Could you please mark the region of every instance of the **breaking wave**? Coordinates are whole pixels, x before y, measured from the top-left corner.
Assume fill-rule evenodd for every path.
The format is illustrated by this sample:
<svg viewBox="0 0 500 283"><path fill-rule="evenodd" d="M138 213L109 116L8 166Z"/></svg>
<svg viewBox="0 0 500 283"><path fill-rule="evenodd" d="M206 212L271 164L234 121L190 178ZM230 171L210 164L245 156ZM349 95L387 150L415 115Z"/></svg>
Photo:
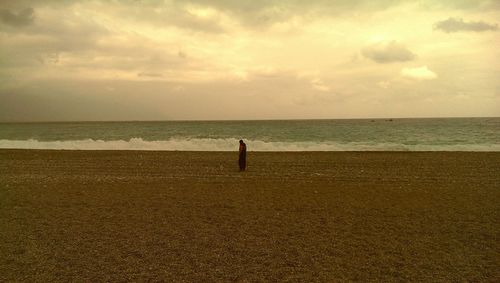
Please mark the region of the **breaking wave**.
<svg viewBox="0 0 500 283"><path fill-rule="evenodd" d="M144 140L141 138L132 138L129 140L95 140L91 139L75 140L53 141L39 141L34 139L24 140L12 140L0 139L0 148L9 149L45 149L68 150L154 150L177 151L235 151L238 147L238 139L231 138L223 139L175 139L152 141ZM500 144L464 144L442 145L411 145L392 143L372 143L352 142L348 143L328 142L269 142L257 140L246 140L249 151L500 151Z"/></svg>

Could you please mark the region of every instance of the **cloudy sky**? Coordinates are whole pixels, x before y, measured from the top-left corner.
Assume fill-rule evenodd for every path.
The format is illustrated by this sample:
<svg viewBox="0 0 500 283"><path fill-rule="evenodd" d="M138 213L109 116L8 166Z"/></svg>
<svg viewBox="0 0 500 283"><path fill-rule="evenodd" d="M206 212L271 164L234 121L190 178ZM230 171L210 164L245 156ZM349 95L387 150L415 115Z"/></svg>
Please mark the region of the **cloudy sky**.
<svg viewBox="0 0 500 283"><path fill-rule="evenodd" d="M284 119L397 117L500 116L500 0L422 0L418 1L378 0L267 0L63 1L45 1L1 0L0 5L0 121L119 120L212 119Z"/></svg>

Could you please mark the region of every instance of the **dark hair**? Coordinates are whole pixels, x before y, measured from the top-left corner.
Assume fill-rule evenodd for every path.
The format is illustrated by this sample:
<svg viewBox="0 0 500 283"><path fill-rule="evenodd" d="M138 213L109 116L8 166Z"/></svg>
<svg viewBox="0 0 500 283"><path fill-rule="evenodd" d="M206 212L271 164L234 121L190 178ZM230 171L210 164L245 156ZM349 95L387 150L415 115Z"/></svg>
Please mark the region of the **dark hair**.
<svg viewBox="0 0 500 283"><path fill-rule="evenodd" d="M243 140L239 140L239 143L243 143Z"/></svg>

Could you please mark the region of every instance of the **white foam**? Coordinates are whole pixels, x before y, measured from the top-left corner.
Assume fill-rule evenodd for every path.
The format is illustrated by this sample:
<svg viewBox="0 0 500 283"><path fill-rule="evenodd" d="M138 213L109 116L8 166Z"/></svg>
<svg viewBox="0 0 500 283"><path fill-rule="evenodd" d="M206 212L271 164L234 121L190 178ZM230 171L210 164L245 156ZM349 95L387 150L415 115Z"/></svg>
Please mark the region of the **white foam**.
<svg viewBox="0 0 500 283"><path fill-rule="evenodd" d="M125 140L113 140L109 141L88 139L80 140L52 141L39 141L34 139L24 140L8 140L4 139L0 140L0 148L9 149L47 149L70 150L159 150L182 151L235 151L238 147L238 139L233 138L223 139L175 139L156 141L149 141L138 138L133 138L127 141ZM446 145L407 145L392 143L380 143L376 144L355 142L349 143L319 142L268 142L257 140L246 140L247 146L250 151L500 151L500 144L468 144Z"/></svg>

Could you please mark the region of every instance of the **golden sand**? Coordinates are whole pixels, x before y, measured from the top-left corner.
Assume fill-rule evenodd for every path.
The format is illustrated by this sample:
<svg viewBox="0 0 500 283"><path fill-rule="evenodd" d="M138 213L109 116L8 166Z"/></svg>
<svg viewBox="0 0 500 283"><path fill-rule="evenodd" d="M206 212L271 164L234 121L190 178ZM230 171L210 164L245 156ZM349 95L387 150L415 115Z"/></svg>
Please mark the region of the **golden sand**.
<svg viewBox="0 0 500 283"><path fill-rule="evenodd" d="M159 281L335 281L500 281L500 153L429 152L417 153L384 152L274 153L248 153L248 172L238 173L237 153L218 152L49 151L32 150L0 150L0 281Z"/></svg>

